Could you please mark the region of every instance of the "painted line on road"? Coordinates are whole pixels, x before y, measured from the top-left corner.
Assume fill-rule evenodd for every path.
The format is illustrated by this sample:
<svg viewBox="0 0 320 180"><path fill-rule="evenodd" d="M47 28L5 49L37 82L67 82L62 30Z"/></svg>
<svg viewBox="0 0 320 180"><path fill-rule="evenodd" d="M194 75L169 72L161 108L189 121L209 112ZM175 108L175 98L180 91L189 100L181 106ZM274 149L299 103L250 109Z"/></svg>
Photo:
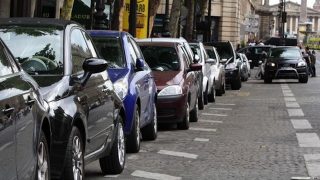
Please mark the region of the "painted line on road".
<svg viewBox="0 0 320 180"><path fill-rule="evenodd" d="M304 157L307 169L309 176L314 177L320 178L320 154L305 154Z"/></svg>
<svg viewBox="0 0 320 180"><path fill-rule="evenodd" d="M311 180L311 177L291 177L291 180Z"/></svg>
<svg viewBox="0 0 320 180"><path fill-rule="evenodd" d="M133 160L137 160L138 158L138 156L134 154L129 154L127 158L128 159Z"/></svg>
<svg viewBox="0 0 320 180"><path fill-rule="evenodd" d="M209 120L200 119L199 122L203 122L216 123L223 123L223 121Z"/></svg>
<svg viewBox="0 0 320 180"><path fill-rule="evenodd" d="M300 105L296 102L286 102L286 107L289 108L300 108Z"/></svg>
<svg viewBox="0 0 320 180"><path fill-rule="evenodd" d="M293 97L295 95L292 93L284 93L282 94L286 97Z"/></svg>
<svg viewBox="0 0 320 180"><path fill-rule="evenodd" d="M229 111L233 109L231 108L210 108L208 109L217 110L224 110Z"/></svg>
<svg viewBox="0 0 320 180"><path fill-rule="evenodd" d="M202 128L195 128L191 127L193 128L189 128L189 130L198 131L212 132L216 132L216 129Z"/></svg>
<svg viewBox="0 0 320 180"><path fill-rule="evenodd" d="M295 116L300 116L298 117L304 116L304 114L302 110L303 109L287 109L288 113L290 117Z"/></svg>
<svg viewBox="0 0 320 180"><path fill-rule="evenodd" d="M220 105L231 106L235 106L235 104L231 104L223 103L215 103L215 105Z"/></svg>
<svg viewBox="0 0 320 180"><path fill-rule="evenodd" d="M193 159L197 159L198 155L189 153L182 152L172 151L165 150L161 150L157 153L161 154L174 156L188 158Z"/></svg>
<svg viewBox="0 0 320 180"><path fill-rule="evenodd" d="M294 97L284 97L284 100L287 102L295 102L296 100L296 98Z"/></svg>
<svg viewBox="0 0 320 180"><path fill-rule="evenodd" d="M296 134L298 141L300 147L320 147L320 140L317 134L315 133L296 133Z"/></svg>
<svg viewBox="0 0 320 180"><path fill-rule="evenodd" d="M195 138L194 141L205 142L209 142L209 139L205 138Z"/></svg>
<svg viewBox="0 0 320 180"><path fill-rule="evenodd" d="M283 91L282 89L283 93L291 93L293 92L289 89L283 89Z"/></svg>
<svg viewBox="0 0 320 180"><path fill-rule="evenodd" d="M308 120L304 119L291 119L291 122L294 128L297 129L312 129L312 127Z"/></svg>
<svg viewBox="0 0 320 180"><path fill-rule="evenodd" d="M224 117L228 115L224 114L220 114L206 113L202 113L202 115L213 116L217 116Z"/></svg>
<svg viewBox="0 0 320 180"><path fill-rule="evenodd" d="M181 180L181 177L178 177L165 174L155 173L138 170L135 170L131 175L135 177L139 177L144 178L158 180Z"/></svg>
<svg viewBox="0 0 320 180"><path fill-rule="evenodd" d="M120 175L119 174L117 175L106 175L103 177L108 178L116 178Z"/></svg>

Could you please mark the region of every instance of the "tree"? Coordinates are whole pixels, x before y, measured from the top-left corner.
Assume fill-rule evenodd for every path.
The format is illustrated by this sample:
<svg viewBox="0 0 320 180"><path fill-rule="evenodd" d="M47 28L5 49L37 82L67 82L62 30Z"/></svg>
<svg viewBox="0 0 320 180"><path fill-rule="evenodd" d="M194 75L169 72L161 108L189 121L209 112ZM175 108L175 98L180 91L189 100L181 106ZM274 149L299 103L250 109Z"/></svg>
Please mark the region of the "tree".
<svg viewBox="0 0 320 180"><path fill-rule="evenodd" d="M180 19L181 10L181 6L183 2L183 0L173 0L170 16L169 29L170 32L172 37L177 37L178 33L178 27Z"/></svg>
<svg viewBox="0 0 320 180"><path fill-rule="evenodd" d="M63 6L61 10L60 18L66 20L70 20L71 18L72 11L74 2L74 0L64 0Z"/></svg>
<svg viewBox="0 0 320 180"><path fill-rule="evenodd" d="M194 10L195 0L186 0L186 5L188 10L188 14L186 24L186 30L185 37L187 41L191 41L193 38L193 34L194 18L194 14L195 8Z"/></svg>
<svg viewBox="0 0 320 180"><path fill-rule="evenodd" d="M160 3L161 0L149 0L149 7L150 5L149 10L149 38L150 36L150 35L152 31L154 23L154 20L158 10Z"/></svg>
<svg viewBox="0 0 320 180"><path fill-rule="evenodd" d="M204 21L205 17L205 12L208 8L208 2L209 4L208 0L200 0L199 3L201 16L201 20ZM209 8L211 8L210 6Z"/></svg>

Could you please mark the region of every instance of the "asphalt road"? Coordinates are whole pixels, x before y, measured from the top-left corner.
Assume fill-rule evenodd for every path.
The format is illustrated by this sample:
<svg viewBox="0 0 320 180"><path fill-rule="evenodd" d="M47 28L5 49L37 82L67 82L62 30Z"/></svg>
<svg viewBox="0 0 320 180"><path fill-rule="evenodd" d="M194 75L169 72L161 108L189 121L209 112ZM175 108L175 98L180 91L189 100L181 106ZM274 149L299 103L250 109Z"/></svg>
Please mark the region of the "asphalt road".
<svg viewBox="0 0 320 180"><path fill-rule="evenodd" d="M162 179L166 180L177 179L224 179L228 180L255 179L285 179L308 179L308 177L320 177L320 95L320 67L318 62L318 77L310 78L307 84L298 83L298 80L276 80L271 84L264 84L262 80L251 79L243 84L241 90L237 91L228 90L224 96L217 98L216 103L211 103L199 112L200 118L199 122L191 123L191 130L178 130L173 126L161 127L156 141L142 142L141 152L136 154L127 154L126 168L122 174L114 176L102 176L98 161L86 166L86 179L93 180L110 179Z"/></svg>

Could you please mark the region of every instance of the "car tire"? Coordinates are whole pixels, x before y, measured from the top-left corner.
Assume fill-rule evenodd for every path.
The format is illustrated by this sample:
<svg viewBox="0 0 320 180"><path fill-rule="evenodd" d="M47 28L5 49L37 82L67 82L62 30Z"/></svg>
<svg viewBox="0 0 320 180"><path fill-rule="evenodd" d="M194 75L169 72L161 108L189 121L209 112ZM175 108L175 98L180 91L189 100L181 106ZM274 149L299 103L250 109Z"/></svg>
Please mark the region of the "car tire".
<svg viewBox="0 0 320 180"><path fill-rule="evenodd" d="M203 110L204 108L204 94L203 96L204 92L203 94L202 91L199 92L200 96L198 98L198 104L199 110Z"/></svg>
<svg viewBox="0 0 320 180"><path fill-rule="evenodd" d="M299 82L302 83L307 83L308 81L308 76L304 76L300 78L299 77Z"/></svg>
<svg viewBox="0 0 320 180"><path fill-rule="evenodd" d="M103 174L119 174L123 171L125 164L126 149L125 148L125 138L124 134L123 121L121 116L119 116L119 121L117 125L116 126L116 136L113 142L111 150L109 155L101 158L99 160L100 167Z"/></svg>
<svg viewBox="0 0 320 180"><path fill-rule="evenodd" d="M193 109L192 111L191 109L190 116L189 115L190 118L190 122L197 122L198 120L198 106L197 97L196 100L195 105Z"/></svg>
<svg viewBox="0 0 320 180"><path fill-rule="evenodd" d="M39 140L37 147L37 175L36 179L39 180L50 180L50 163L49 148L47 139L43 131L41 129Z"/></svg>
<svg viewBox="0 0 320 180"><path fill-rule="evenodd" d="M220 94L219 95L220 97L222 94L221 90L221 86L219 90L217 90L213 87L215 86L213 86L209 95L208 94L208 98L209 102L215 102L216 95Z"/></svg>
<svg viewBox="0 0 320 180"><path fill-rule="evenodd" d="M62 177L67 180L82 179L84 179L84 145L83 141L82 136L79 130L76 126L73 126L71 131L68 142L66 153L64 174Z"/></svg>
<svg viewBox="0 0 320 180"><path fill-rule="evenodd" d="M239 90L241 87L241 82L242 84L240 76L238 79L234 80L231 84L231 89L234 90Z"/></svg>
<svg viewBox="0 0 320 180"><path fill-rule="evenodd" d="M154 102L153 109L153 113L154 111L152 121L141 130L142 134L143 140L155 140L157 137L157 112L156 105Z"/></svg>
<svg viewBox="0 0 320 180"><path fill-rule="evenodd" d="M140 148L140 115L138 105L136 104L134 113L133 124L133 128L132 128L130 133L127 137L126 140L126 144L127 152L130 153L135 153L139 152Z"/></svg>
<svg viewBox="0 0 320 180"><path fill-rule="evenodd" d="M177 124L177 128L181 130L185 130L189 129L190 121L190 115L189 117L190 110L189 103L187 102L185 110L185 115L182 122L181 122Z"/></svg>
<svg viewBox="0 0 320 180"><path fill-rule="evenodd" d="M207 84L206 89L203 95L204 99L204 105L207 105L208 103L208 86Z"/></svg>
<svg viewBox="0 0 320 180"><path fill-rule="evenodd" d="M270 78L266 73L264 76L264 83L269 83L267 84L272 83L272 78Z"/></svg>

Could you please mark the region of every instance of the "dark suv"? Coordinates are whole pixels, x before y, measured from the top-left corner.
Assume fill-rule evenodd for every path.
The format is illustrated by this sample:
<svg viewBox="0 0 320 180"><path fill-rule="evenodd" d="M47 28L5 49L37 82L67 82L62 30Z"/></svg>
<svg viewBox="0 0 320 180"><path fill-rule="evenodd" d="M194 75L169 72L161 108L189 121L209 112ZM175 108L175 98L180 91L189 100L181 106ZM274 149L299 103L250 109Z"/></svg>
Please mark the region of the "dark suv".
<svg viewBox="0 0 320 180"><path fill-rule="evenodd" d="M225 67L225 80L226 84L230 84L232 90L239 90L241 87L241 76L240 67L238 67L242 64L236 62L236 55L235 51L231 42L227 41L228 42L214 42L204 43L205 45L210 46L214 46L216 49L220 57L221 61L220 61Z"/></svg>
<svg viewBox="0 0 320 180"><path fill-rule="evenodd" d="M297 47L275 47L270 49L265 65L264 82L267 83L271 83L273 78L274 79L299 79L299 82L303 83L307 83L308 81L308 72L307 65L303 57L299 48Z"/></svg>
<svg viewBox="0 0 320 180"><path fill-rule="evenodd" d="M273 46L266 45L264 46L259 45L257 46L250 46L243 48L237 51L240 53L242 53L246 55L248 59L252 61L250 64L250 68L253 69L254 67L258 67L260 65L259 61L263 61L263 59L264 53L268 53L269 51Z"/></svg>

